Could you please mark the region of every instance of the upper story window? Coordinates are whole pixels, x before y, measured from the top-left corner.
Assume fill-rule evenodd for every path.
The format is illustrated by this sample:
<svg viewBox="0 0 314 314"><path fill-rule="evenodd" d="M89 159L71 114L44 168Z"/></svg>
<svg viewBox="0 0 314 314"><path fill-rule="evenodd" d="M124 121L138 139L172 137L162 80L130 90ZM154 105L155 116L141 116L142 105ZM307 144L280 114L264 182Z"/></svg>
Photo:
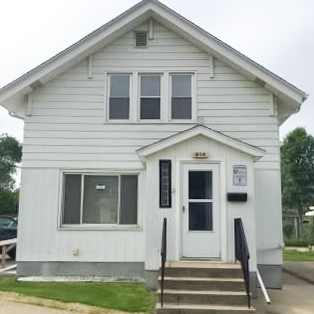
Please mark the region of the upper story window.
<svg viewBox="0 0 314 314"><path fill-rule="evenodd" d="M151 73L141 73L133 72L131 73L107 73L107 87L105 91L106 106L105 115L105 120L120 123L139 122L145 123L171 122L190 123L196 121L195 73L177 72Z"/></svg>
<svg viewBox="0 0 314 314"><path fill-rule="evenodd" d="M176 74L171 74L171 119L192 119L192 74L187 74L180 73Z"/></svg>
<svg viewBox="0 0 314 314"><path fill-rule="evenodd" d="M160 84L161 76L157 74L142 74L140 77L140 119L160 119L160 114L161 110L160 105Z"/></svg>
<svg viewBox="0 0 314 314"><path fill-rule="evenodd" d="M128 120L130 113L130 74L110 74L109 77L109 117L108 115L109 120Z"/></svg>

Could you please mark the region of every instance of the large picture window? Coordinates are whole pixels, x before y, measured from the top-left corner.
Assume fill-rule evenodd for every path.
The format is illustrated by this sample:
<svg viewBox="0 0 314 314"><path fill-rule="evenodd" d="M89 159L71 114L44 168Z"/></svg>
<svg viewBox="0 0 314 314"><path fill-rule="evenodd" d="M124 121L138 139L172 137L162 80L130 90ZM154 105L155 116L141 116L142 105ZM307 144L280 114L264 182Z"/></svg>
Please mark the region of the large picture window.
<svg viewBox="0 0 314 314"><path fill-rule="evenodd" d="M133 225L137 224L137 203L138 175L101 175L79 174L64 174L64 192L62 218L62 224L99 224L122 225Z"/></svg>
<svg viewBox="0 0 314 314"><path fill-rule="evenodd" d="M192 74L187 74L179 73L177 74L172 74L171 77L171 119L192 119Z"/></svg>
<svg viewBox="0 0 314 314"><path fill-rule="evenodd" d="M130 109L130 74L109 74L109 112L108 116L109 120L125 120L129 119Z"/></svg>
<svg viewBox="0 0 314 314"><path fill-rule="evenodd" d="M151 74L140 75L140 119L160 119L160 75L156 74L157 75Z"/></svg>

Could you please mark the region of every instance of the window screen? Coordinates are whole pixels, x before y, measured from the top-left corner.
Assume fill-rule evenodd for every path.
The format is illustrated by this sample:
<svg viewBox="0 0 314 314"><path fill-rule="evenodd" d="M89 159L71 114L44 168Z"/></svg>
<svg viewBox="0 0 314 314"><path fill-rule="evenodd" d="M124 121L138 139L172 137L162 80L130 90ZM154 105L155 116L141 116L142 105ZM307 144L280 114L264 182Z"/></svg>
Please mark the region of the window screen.
<svg viewBox="0 0 314 314"><path fill-rule="evenodd" d="M74 174L64 174L64 192L63 207L62 224L131 224L133 225L137 223L137 211L138 179L138 175L96 175Z"/></svg>
<svg viewBox="0 0 314 314"><path fill-rule="evenodd" d="M171 74L171 84L172 88L171 97L171 119L191 119L192 117L192 74Z"/></svg>
<svg viewBox="0 0 314 314"><path fill-rule="evenodd" d="M159 178L160 194L160 207L163 208L171 207L171 160L160 160L159 163L159 172L160 180Z"/></svg>
<svg viewBox="0 0 314 314"><path fill-rule="evenodd" d="M110 74L109 77L110 90L109 101L109 119L113 120L116 119L122 120L129 119L130 85L130 75L126 74Z"/></svg>
<svg viewBox="0 0 314 314"><path fill-rule="evenodd" d="M141 75L140 80L140 119L160 119L160 75Z"/></svg>
<svg viewBox="0 0 314 314"><path fill-rule="evenodd" d="M138 187L137 182L137 176L125 175L121 175L121 187L120 191L121 195L120 214L120 224L137 224L137 191Z"/></svg>
<svg viewBox="0 0 314 314"><path fill-rule="evenodd" d="M84 177L84 192L83 219L82 223L88 223L93 224L97 223L104 224L117 224L118 192L118 176L95 176L89 175Z"/></svg>
<svg viewBox="0 0 314 314"><path fill-rule="evenodd" d="M81 196L81 175L74 174L72 175L64 175L64 200L63 204L64 208L63 213L63 224L80 224L80 218Z"/></svg>

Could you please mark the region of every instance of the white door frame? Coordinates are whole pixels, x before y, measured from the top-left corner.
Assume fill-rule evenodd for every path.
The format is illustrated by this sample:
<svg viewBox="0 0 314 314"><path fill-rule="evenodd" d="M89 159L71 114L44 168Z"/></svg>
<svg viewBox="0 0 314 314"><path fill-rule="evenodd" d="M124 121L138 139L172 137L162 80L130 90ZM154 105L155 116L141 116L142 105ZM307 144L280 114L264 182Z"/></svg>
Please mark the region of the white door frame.
<svg viewBox="0 0 314 314"><path fill-rule="evenodd" d="M188 171L191 169L204 171L208 170L212 170L215 178L212 182L217 184L214 186L215 194L214 215L216 215L214 223L214 229L209 238L207 232L203 232L205 241L216 238L218 242L215 252L209 250L203 257L201 253L199 258L216 258L224 260L226 255L225 234L226 230L225 225L225 202L220 195L225 195L223 185L224 180L222 174L226 174L222 169L222 161L203 162L192 160L181 160L180 167L179 178L177 177L180 183L180 190L178 202L179 206L180 238L180 258L189 258L189 256L185 256L187 252L183 250L184 246L184 234L186 235L188 231L187 228L187 214L188 208L185 209L185 214L183 214L183 206L187 206L187 183L184 183L183 177L186 179ZM199 236L202 237L202 232L199 232ZM197 258L197 256L190 256L192 258ZM197 232L191 237L193 238ZM207 245L211 245L209 241Z"/></svg>

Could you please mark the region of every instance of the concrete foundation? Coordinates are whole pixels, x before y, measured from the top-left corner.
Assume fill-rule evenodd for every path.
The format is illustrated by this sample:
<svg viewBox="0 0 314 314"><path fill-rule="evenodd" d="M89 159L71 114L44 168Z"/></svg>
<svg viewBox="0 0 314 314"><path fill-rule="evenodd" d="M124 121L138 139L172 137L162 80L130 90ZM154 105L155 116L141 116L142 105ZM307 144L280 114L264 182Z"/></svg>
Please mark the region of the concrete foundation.
<svg viewBox="0 0 314 314"><path fill-rule="evenodd" d="M265 286L267 287L265 288L276 289L282 289L282 265L272 265L258 264L258 268Z"/></svg>
<svg viewBox="0 0 314 314"><path fill-rule="evenodd" d="M54 280L54 278L62 279L61 278L72 280L93 280L116 281L144 281L144 263L138 262L112 262L108 263L82 262L17 262L17 276L20 280L26 277L35 277Z"/></svg>

